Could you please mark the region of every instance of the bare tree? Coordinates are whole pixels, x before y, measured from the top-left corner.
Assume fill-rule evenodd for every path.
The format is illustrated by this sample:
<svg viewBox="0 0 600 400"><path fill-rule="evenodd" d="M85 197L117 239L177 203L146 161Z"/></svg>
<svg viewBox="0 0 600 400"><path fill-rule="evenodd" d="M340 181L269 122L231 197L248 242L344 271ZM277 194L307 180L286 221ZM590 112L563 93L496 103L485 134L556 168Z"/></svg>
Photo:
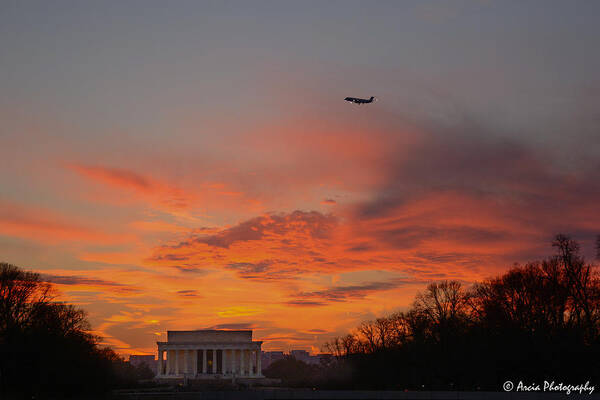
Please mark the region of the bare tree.
<svg viewBox="0 0 600 400"><path fill-rule="evenodd" d="M375 325L376 334L378 339L378 344L379 348L384 349L391 347L393 343L392 340L393 334L392 327L392 323L390 319L385 317L375 319L374 325Z"/></svg>
<svg viewBox="0 0 600 400"><path fill-rule="evenodd" d="M338 358L343 358L358 351L360 347L360 342L356 336L350 333L342 337L336 337L331 341L325 343L324 347L336 357Z"/></svg>
<svg viewBox="0 0 600 400"><path fill-rule="evenodd" d="M444 281L440 283L431 283L427 288L425 292L417 294L414 304L415 309L433 322L437 324L456 318L464 311L465 297L460 283L456 281Z"/></svg>
<svg viewBox="0 0 600 400"><path fill-rule="evenodd" d="M593 281L593 276L592 265L585 263L583 258L579 254L579 245L567 236L560 234L556 236L552 246L558 249L558 253L554 259L558 262L563 273L574 305L570 311L579 324L585 324L585 329L591 329L595 322L596 316L594 312L594 305L598 300L599 295L597 288Z"/></svg>
<svg viewBox="0 0 600 400"><path fill-rule="evenodd" d="M406 314L401 312L398 312L391 315L387 318L389 322L390 336L390 342L392 346L400 346L408 341L412 335L411 329L407 319Z"/></svg>
<svg viewBox="0 0 600 400"><path fill-rule="evenodd" d="M363 339L361 344L365 347L367 352L372 352L376 351L379 346L378 341L376 330L377 330L375 323L371 321L365 321L359 326L358 331L360 335L359 339Z"/></svg>
<svg viewBox="0 0 600 400"><path fill-rule="evenodd" d="M13 265L6 263L0 263L0 337L12 334L16 328L28 326L34 322L33 317L37 310L47 306L52 301L54 297L51 285L41 279L40 275L36 273L24 271Z"/></svg>

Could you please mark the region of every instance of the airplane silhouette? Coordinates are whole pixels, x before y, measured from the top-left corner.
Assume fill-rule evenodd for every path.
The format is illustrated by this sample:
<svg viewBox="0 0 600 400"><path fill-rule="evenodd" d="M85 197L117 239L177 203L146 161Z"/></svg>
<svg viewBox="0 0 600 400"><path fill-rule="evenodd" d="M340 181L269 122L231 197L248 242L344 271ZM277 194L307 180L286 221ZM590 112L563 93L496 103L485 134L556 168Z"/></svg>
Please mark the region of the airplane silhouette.
<svg viewBox="0 0 600 400"><path fill-rule="evenodd" d="M372 103L375 98L376 97L371 96L370 99L366 99L350 97L346 97L344 100L352 103L361 105L362 104Z"/></svg>

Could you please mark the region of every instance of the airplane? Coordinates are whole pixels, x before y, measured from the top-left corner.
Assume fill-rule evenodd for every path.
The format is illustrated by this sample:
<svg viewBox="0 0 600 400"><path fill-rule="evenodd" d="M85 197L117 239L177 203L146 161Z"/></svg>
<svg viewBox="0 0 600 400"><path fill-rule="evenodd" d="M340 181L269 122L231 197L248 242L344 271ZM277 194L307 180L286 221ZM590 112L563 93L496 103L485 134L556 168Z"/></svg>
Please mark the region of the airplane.
<svg viewBox="0 0 600 400"><path fill-rule="evenodd" d="M344 100L358 105L372 103L375 98L376 97L371 96L370 99L366 99L350 97L346 97Z"/></svg>

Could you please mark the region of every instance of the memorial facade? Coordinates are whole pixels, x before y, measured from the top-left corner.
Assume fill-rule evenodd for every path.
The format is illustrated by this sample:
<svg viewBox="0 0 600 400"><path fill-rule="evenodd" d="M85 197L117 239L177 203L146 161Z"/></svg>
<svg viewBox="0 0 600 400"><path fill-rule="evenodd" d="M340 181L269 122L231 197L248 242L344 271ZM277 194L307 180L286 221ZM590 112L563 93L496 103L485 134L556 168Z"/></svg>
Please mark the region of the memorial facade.
<svg viewBox="0 0 600 400"><path fill-rule="evenodd" d="M196 330L192 331L167 331L167 342L157 342L158 347L157 378L196 378L227 377L262 378L261 367L261 349L262 341L252 341L252 330Z"/></svg>

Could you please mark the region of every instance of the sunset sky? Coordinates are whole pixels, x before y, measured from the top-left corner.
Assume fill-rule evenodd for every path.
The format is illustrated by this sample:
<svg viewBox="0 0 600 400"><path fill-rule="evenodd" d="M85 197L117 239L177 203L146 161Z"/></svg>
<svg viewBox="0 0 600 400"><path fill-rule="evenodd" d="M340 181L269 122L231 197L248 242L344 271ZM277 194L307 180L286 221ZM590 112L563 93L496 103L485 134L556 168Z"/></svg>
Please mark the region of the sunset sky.
<svg viewBox="0 0 600 400"><path fill-rule="evenodd" d="M549 256L552 236L561 231L579 240L588 259L594 258L594 238L600 231L600 2L586 1L307 1L285 2L116 1L112 2L2 1L0 13L0 260L39 272L56 284L59 298L87 309L95 332L122 355L156 352L156 340L166 340L166 331L212 328L250 328L265 350L304 349L319 353L323 343L367 320L410 307L414 294L433 281L456 278L466 284L497 275L513 265ZM378 97L377 103L357 107L343 101L345 96Z"/></svg>

